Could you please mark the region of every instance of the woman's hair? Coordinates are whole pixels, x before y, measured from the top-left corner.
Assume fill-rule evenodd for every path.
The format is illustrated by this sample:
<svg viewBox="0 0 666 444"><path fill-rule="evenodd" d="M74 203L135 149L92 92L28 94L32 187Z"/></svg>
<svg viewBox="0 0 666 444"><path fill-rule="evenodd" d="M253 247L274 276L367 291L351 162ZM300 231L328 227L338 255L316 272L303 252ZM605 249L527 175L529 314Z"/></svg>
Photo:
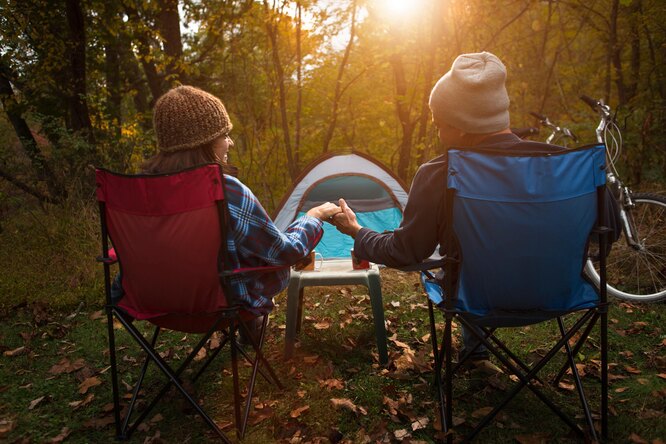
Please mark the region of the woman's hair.
<svg viewBox="0 0 666 444"><path fill-rule="evenodd" d="M179 171L202 164L209 163L217 163L223 166L223 173L232 175L236 175L236 169L230 166L217 156L213 148L215 140L204 144L191 149L168 152L160 151L156 155L145 161L142 165L142 172L149 174L165 174Z"/></svg>

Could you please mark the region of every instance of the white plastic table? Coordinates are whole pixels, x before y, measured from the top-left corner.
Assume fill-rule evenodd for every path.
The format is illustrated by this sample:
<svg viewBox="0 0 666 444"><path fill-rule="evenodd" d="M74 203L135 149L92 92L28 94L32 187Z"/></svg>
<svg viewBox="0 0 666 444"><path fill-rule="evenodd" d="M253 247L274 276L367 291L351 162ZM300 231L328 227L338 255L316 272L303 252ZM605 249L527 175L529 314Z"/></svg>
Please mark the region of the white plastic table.
<svg viewBox="0 0 666 444"><path fill-rule="evenodd" d="M300 331L303 313L303 304L304 288L310 286L364 285L368 288L372 309L377 346L380 364L384 365L388 363L384 314L383 308L379 267L373 263L369 269L361 270L352 270L351 259L329 259L324 260L320 269L313 271L296 271L292 269L288 288L287 303L285 349L285 359L289 359L293 354L296 335Z"/></svg>

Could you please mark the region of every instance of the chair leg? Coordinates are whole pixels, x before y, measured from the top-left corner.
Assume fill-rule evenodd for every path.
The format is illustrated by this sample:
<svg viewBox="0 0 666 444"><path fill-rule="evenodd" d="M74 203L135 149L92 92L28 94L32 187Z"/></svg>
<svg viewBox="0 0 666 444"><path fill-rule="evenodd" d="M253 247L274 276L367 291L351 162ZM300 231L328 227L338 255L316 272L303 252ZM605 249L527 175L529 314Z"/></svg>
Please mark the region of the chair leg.
<svg viewBox="0 0 666 444"><path fill-rule="evenodd" d="M535 386L530 382L534 377L552 358L564 345L570 338L574 332L578 330L592 317L592 313L588 311L583 317L581 317L566 335L560 339L542 359L532 367L529 373L523 374L518 367L513 364L489 341L485 341L485 344L492 353L514 374L520 379L512 391L508 393L504 400L482 419L475 429L468 435L466 439L470 440L480 432L516 395L522 388L527 387L559 417L573 430L580 435L584 437L584 432L548 398ZM475 335L482 341L484 336L472 329ZM462 323L469 325L469 321L462 317L459 317Z"/></svg>
<svg viewBox="0 0 666 444"><path fill-rule="evenodd" d="M123 432L125 432L130 422L131 416L134 410L134 406L136 401L148 368L150 359L147 355L140 373L139 379L135 385L132 397L129 404L122 427ZM156 327L150 344L153 349L160 331L160 327Z"/></svg>
<svg viewBox="0 0 666 444"><path fill-rule="evenodd" d="M300 333L302 329L303 312L304 304L304 288L300 288L298 293L299 297L298 310L296 329L297 334L301 334Z"/></svg>
<svg viewBox="0 0 666 444"><path fill-rule="evenodd" d="M118 378L117 366L115 348L115 336L113 326L113 321L114 317L113 312L113 308L109 306L106 307L107 317L109 351L111 370L112 387L114 410L114 419L116 431L116 437L119 439L124 439L125 437L122 432L121 426L120 409Z"/></svg>
<svg viewBox="0 0 666 444"><path fill-rule="evenodd" d="M379 361L381 365L388 365L388 360L387 343L385 322L381 288L380 276L379 273L368 273L367 278L374 324Z"/></svg>
<svg viewBox="0 0 666 444"><path fill-rule="evenodd" d="M435 380L434 383L437 394L439 417L441 426L444 433L448 432L448 426L445 413L445 403L441 379L442 361L439 353L436 333L434 311L432 301L428 298L428 308L430 325L431 343L433 352ZM442 351L444 348L444 343L442 343Z"/></svg>
<svg viewBox="0 0 666 444"><path fill-rule="evenodd" d="M567 361L569 364L583 409L587 424L594 441L598 441L597 436L587 400L584 393L579 373L575 363L574 355L570 346L569 341L565 341L564 345L567 357ZM557 317L558 327L563 338L566 334L565 326L561 317Z"/></svg>
<svg viewBox="0 0 666 444"><path fill-rule="evenodd" d="M450 431L453 425L453 409L452 372L452 324L453 314L447 311L445 315L445 321L444 344L445 350L445 375L446 425L445 433L447 433L447 444L453 444L453 434L448 432Z"/></svg>
<svg viewBox="0 0 666 444"><path fill-rule="evenodd" d="M132 433L149 413L159 400L168 390L172 384L176 387L187 400L215 433L226 443L231 442L217 425L183 387L179 380L179 376L203 345L207 339L206 337L202 339L185 361L175 373L166 362L152 349L147 341L134 325L123 317L122 313L118 313L118 318L123 325L133 338L142 348L162 372L169 380L150 404L128 430L128 437ZM219 321L212 327L210 332L214 331L219 323Z"/></svg>
<svg viewBox="0 0 666 444"><path fill-rule="evenodd" d="M294 347L295 343L300 310L300 278L292 276L289 283L287 294L287 298L285 344L284 359L287 360L293 356Z"/></svg>
<svg viewBox="0 0 666 444"><path fill-rule="evenodd" d="M238 347L236 340L236 326L235 324L230 327L230 335L232 367L233 388L234 400L234 415L237 433L239 439L242 439L244 433L240 410L241 400L239 384L238 365L237 353Z"/></svg>
<svg viewBox="0 0 666 444"><path fill-rule="evenodd" d="M496 329L489 329L489 339L510 358L520 367L522 368L525 373L529 373L530 367L526 364L514 353L504 344L492 334ZM537 375L532 378L541 384L545 384ZM481 328L485 331L487 329Z"/></svg>
<svg viewBox="0 0 666 444"><path fill-rule="evenodd" d="M608 315L605 307L604 306L601 316L600 330L601 342L601 392L601 431L602 437L606 442L608 439L608 333Z"/></svg>
<svg viewBox="0 0 666 444"><path fill-rule="evenodd" d="M256 355L252 367L251 377L248 382L243 418L242 419L240 437L242 438L245 434L247 423L250 413L257 373L260 368L259 366L262 362L266 367L274 382L281 390L283 387L281 383L273 371L272 368L264 358L261 352L261 349L263 345L268 319L267 315L264 317L260 332L258 343L252 335L248 334ZM239 325L249 333L247 326L241 321ZM273 382L267 378L268 382Z"/></svg>
<svg viewBox="0 0 666 444"><path fill-rule="evenodd" d="M572 352L574 356L577 355L589 336L590 333L596 322L599 317L599 313L595 313L595 314L589 322L578 341L576 343ZM552 384L553 386L557 386L562 378L565 374L568 367L567 363L564 363L561 368L556 377L553 379Z"/></svg>
<svg viewBox="0 0 666 444"><path fill-rule="evenodd" d="M199 369L193 378L193 381L196 381L204 372L210 364L214 361L217 356L224 348L229 339L228 334L221 343L219 347L213 351L211 355L206 361Z"/></svg>

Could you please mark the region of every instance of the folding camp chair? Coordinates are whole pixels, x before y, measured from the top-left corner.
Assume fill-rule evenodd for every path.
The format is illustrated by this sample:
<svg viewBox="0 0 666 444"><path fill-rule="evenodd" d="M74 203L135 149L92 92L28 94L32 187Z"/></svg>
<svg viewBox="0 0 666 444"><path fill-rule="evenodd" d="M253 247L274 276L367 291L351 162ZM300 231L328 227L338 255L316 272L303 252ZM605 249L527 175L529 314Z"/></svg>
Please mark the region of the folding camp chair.
<svg viewBox="0 0 666 444"><path fill-rule="evenodd" d="M231 442L184 387L181 376L214 332L222 332L222 344L214 350L192 379L197 379L228 342L230 346L233 383L234 417L238 437L243 438L247 423L257 371L270 383L283 387L261 352L267 321L266 315L257 339L249 330L245 322L256 317L236 304L230 281L231 276L247 270L231 270L227 249L227 212L221 168L216 164L207 164L172 174L162 175L120 175L101 169L96 170L97 192L101 219L102 241L102 255L99 259L104 265L107 316L116 434L119 439L128 439L172 385L181 393L203 419L224 442ZM118 320L147 355L123 419L120 407L115 339L114 318ZM177 369L172 368L154 348L161 328L204 335ZM168 381L135 420L130 424L150 361L156 364ZM248 383L244 413L242 418L237 357L239 352L253 365ZM112 300L110 266L118 261L124 295L119 302ZM252 343L254 359L236 342L236 333L239 328L244 330ZM136 326L138 320L146 321L156 326L152 338L146 338ZM115 248L109 249L108 238Z"/></svg>
<svg viewBox="0 0 666 444"><path fill-rule="evenodd" d="M564 347L567 362L565 369L571 372L583 409L589 435L596 440L597 434L575 362L575 357L596 323L600 320L601 376L601 435L607 438L607 316L605 274L606 229L602 220L604 202L605 164L604 147L597 145L563 152L527 154L523 152L476 150L449 150L446 203L448 221L443 240L446 252L459 252L435 264L444 265L444 277L425 271L421 279L429 298L429 312L440 419L449 442L453 441L453 376L474 350L467 350L454 367L452 360L452 322L455 318L487 348L518 381L501 402L477 424L464 440L472 440L522 388L527 387L581 437L585 431L547 397L537 373ZM525 363L494 335L495 329L539 323L556 319L561 336L543 358L531 366ZM601 270L601 292L582 277L588 239L592 233L599 233ZM442 344L438 346L435 328L434 305L443 313L445 320ZM572 349L569 341L582 329L582 334ZM571 314L575 319L567 329L563 318ZM419 269L432 268L427 263Z"/></svg>

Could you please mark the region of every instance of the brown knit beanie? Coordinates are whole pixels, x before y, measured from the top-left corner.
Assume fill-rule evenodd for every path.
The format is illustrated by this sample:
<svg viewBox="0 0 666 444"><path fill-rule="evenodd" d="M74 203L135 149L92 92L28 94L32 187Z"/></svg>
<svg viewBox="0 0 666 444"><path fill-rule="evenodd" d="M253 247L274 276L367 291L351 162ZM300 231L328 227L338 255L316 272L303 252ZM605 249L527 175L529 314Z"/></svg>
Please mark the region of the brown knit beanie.
<svg viewBox="0 0 666 444"><path fill-rule="evenodd" d="M449 71L441 77L431 91L429 103L435 121L445 123L471 134L484 134L503 130L509 127L509 99L505 85L507 72L503 63L494 55L488 52L464 54L457 57Z"/></svg>
<svg viewBox="0 0 666 444"><path fill-rule="evenodd" d="M158 148L163 152L172 152L190 149L212 141L217 138L230 132L232 125L225 107L218 98L200 89L190 86L179 86L169 91L160 97L154 107L153 123L157 138Z"/></svg>

